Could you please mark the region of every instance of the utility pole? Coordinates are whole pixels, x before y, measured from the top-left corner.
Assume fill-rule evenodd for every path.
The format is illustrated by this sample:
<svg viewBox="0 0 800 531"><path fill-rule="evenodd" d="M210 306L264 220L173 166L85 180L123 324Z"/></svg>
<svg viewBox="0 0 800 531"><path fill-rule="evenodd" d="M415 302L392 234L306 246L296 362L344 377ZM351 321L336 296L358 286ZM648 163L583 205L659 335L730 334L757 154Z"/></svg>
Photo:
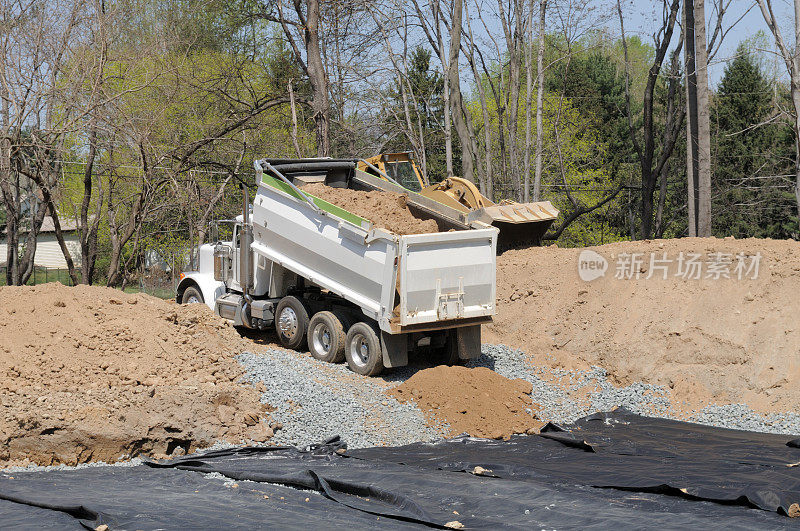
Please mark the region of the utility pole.
<svg viewBox="0 0 800 531"><path fill-rule="evenodd" d="M684 50L686 85L687 124L686 128L687 136L687 194L689 219L688 220L688 236L692 237L697 236L699 186L698 175L699 171L697 151L698 153L697 83L695 59L695 21L693 0L684 0Z"/></svg>
<svg viewBox="0 0 800 531"><path fill-rule="evenodd" d="M704 0L684 0L684 26L687 104L687 186L689 222L688 227L688 235L706 237L711 235L711 178L710 155L710 127L707 64Z"/></svg>

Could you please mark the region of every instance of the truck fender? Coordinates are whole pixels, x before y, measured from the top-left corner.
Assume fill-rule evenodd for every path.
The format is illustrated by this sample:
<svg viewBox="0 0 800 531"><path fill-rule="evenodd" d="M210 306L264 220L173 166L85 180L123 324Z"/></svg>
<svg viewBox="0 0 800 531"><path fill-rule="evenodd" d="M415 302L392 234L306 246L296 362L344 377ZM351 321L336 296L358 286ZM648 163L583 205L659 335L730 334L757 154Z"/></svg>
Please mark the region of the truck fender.
<svg viewBox="0 0 800 531"><path fill-rule="evenodd" d="M184 292L188 286L194 286L198 288L203 296L204 302L212 311L214 310L215 302L218 297L225 293L225 283L217 281L207 275L196 272L187 272L182 274L183 278L179 283L176 289L176 301L180 304Z"/></svg>

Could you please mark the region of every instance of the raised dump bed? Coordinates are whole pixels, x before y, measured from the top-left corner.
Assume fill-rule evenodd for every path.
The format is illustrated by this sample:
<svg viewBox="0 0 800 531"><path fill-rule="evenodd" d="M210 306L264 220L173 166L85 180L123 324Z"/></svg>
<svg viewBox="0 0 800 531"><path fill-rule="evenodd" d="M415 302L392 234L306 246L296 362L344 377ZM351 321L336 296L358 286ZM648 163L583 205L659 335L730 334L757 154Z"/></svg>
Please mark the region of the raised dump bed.
<svg viewBox="0 0 800 531"><path fill-rule="evenodd" d="M253 209L254 251L265 258L358 305L366 316L376 320L381 330L394 334L414 329L448 328L456 324L487 322L494 313L495 285L495 250L497 230L490 228L408 235L396 234L376 226L373 222L350 212L344 208L309 194L266 172L262 172Z"/></svg>

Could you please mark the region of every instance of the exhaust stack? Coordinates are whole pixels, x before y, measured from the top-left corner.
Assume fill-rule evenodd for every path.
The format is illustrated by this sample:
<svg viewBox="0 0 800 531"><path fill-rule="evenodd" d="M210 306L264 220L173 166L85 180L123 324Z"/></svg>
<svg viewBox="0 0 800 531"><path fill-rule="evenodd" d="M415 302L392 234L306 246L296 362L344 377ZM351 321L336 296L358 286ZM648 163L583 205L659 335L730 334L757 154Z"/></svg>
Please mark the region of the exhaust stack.
<svg viewBox="0 0 800 531"><path fill-rule="evenodd" d="M252 227L250 223L250 212L249 191L247 186L242 183L243 197L243 224L240 231L239 264L239 280L245 300L249 300L253 285L252 256L251 245L253 241L253 236Z"/></svg>

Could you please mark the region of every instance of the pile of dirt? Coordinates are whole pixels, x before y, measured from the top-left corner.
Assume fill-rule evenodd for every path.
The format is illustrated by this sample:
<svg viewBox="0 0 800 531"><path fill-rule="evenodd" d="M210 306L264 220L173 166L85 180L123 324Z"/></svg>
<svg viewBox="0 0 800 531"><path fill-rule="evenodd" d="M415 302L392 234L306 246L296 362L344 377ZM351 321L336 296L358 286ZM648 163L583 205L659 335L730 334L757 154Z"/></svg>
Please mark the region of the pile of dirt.
<svg viewBox="0 0 800 531"><path fill-rule="evenodd" d="M203 305L181 306L143 294L126 294L110 288L82 286L70 288L55 283L31 287L0 287L0 464L73 464L97 460L114 461L123 456L148 455L156 457L191 451L218 441L267 440L273 430L260 420L267 408L260 403L258 390L237 383L243 371L231 356L244 347L242 339L227 322L215 316Z"/></svg>
<svg viewBox="0 0 800 531"><path fill-rule="evenodd" d="M342 188L335 188L321 184L309 184L302 190L342 208L358 216L373 222L377 228L383 228L400 235L432 233L438 231L437 223L432 220L419 219L413 215L406 205L402 194L379 191L361 191Z"/></svg>
<svg viewBox="0 0 800 531"><path fill-rule="evenodd" d="M437 426L445 423L449 425L449 435L453 436L466 433L472 436L498 439L506 438L515 433L536 433L543 424L534 416L540 407L531 401L532 384L520 379L510 380L485 367L470 368L455 366L438 366L419 371L401 385L391 390L387 393L402 402L412 401L424 411L432 425Z"/></svg>
<svg viewBox="0 0 800 531"><path fill-rule="evenodd" d="M484 328L484 340L522 348L538 363L580 370L592 365L603 366L618 385L641 381L670 387L673 397L693 405L745 402L759 412L795 411L800 400L800 296L800 244L793 241L687 238L683 239L616 243L587 250L547 247L510 251L497 258L498 312L494 323ZM606 273L591 281L579 276L579 258L586 278L599 275L605 260ZM699 277L690 262L701 264ZM753 266L759 256L757 279Z"/></svg>

